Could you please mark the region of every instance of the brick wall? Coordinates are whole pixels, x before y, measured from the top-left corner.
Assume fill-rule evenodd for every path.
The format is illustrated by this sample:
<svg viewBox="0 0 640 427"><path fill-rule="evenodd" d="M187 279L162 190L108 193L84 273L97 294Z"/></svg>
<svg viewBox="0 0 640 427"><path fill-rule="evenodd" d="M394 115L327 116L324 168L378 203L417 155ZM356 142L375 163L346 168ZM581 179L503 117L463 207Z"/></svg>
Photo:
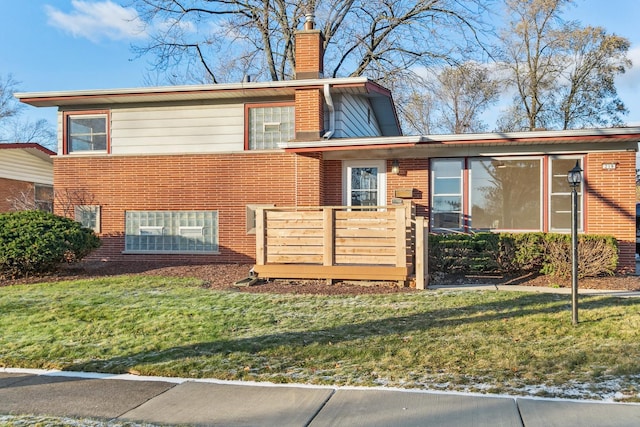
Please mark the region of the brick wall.
<svg viewBox="0 0 640 427"><path fill-rule="evenodd" d="M606 234L613 235L618 239L619 249L619 269L623 271L635 271L635 172L636 156L634 152L616 152L614 153L592 153L587 156L585 172L585 186L587 209L587 215L586 232L593 234ZM612 170L603 168L602 164L615 164L616 168Z"/></svg>
<svg viewBox="0 0 640 427"><path fill-rule="evenodd" d="M302 141L314 141L322 138L324 126L324 98L321 90L312 88L308 89L297 89L295 95L295 140Z"/></svg>
<svg viewBox="0 0 640 427"><path fill-rule="evenodd" d="M0 212L6 212L12 210L12 205L11 201L6 199L11 199L18 196L23 192L29 192L33 195L34 188L34 184L32 183L4 178L0 178Z"/></svg>
<svg viewBox="0 0 640 427"><path fill-rule="evenodd" d="M104 245L91 256L95 259L126 260L149 259L158 260L220 262L253 262L255 255L255 236L246 233L246 204L272 203L281 206L294 206L298 197L302 204L319 204L320 193L312 167L320 168L319 158L298 158L294 155L282 153L257 154L251 153L221 155L128 156L124 157L59 157L54 160L55 187L58 192L80 190L91 194L94 203L101 206L101 237ZM218 210L220 255L124 255L124 210ZM296 168L308 174L296 185ZM56 214L66 214L56 202Z"/></svg>

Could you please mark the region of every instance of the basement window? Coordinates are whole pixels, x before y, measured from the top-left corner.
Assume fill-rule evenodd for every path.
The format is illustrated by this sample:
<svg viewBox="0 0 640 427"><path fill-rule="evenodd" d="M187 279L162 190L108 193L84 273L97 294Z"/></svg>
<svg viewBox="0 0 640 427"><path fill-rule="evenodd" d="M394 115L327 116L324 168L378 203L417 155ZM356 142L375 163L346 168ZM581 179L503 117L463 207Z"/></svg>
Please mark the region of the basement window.
<svg viewBox="0 0 640 427"><path fill-rule="evenodd" d="M218 211L126 211L125 216L125 253L219 253L218 238Z"/></svg>
<svg viewBox="0 0 640 427"><path fill-rule="evenodd" d="M91 229L96 233L100 233L100 206L94 205L78 205L74 207L74 213L75 221L79 222L83 226L87 228Z"/></svg>

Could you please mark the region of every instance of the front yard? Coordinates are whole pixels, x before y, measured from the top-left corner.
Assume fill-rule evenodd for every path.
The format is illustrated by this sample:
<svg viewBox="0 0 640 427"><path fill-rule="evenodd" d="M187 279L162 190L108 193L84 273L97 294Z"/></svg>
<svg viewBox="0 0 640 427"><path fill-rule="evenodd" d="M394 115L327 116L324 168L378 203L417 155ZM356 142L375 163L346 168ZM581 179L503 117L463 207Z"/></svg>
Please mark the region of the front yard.
<svg viewBox="0 0 640 427"><path fill-rule="evenodd" d="M146 276L121 276L61 282L0 287L0 366L227 379L367 386L382 386L636 401L640 399L640 300L605 297L580 297L580 326L571 326L570 298L565 295L506 292L402 292L356 295L301 295L214 290L201 280Z"/></svg>

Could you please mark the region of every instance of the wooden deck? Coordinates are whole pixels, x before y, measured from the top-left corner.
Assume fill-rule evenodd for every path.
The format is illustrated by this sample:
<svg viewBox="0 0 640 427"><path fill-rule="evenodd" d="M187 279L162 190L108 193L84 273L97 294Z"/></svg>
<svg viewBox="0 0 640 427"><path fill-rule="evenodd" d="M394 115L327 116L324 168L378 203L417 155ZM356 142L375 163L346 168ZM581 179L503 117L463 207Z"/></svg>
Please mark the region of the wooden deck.
<svg viewBox="0 0 640 427"><path fill-rule="evenodd" d="M416 224L413 206L409 205L379 207L307 207L285 208L258 208L256 212L256 264L254 270L260 278L274 278L342 280L373 280L396 281L403 285L414 275L415 255L414 247Z"/></svg>

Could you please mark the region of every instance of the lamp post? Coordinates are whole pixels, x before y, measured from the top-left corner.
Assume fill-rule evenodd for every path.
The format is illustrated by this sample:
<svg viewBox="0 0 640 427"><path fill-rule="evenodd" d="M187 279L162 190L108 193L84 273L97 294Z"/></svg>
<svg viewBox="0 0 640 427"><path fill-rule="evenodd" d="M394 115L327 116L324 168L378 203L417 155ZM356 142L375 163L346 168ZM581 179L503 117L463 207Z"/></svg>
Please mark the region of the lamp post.
<svg viewBox="0 0 640 427"><path fill-rule="evenodd" d="M571 187L571 200L572 206L571 210L572 218L571 232L572 254L572 323L577 326L578 322L578 238L577 234L578 226L578 214L577 187L581 184L583 171L580 167L578 160L574 168L569 171L567 176L568 182Z"/></svg>

